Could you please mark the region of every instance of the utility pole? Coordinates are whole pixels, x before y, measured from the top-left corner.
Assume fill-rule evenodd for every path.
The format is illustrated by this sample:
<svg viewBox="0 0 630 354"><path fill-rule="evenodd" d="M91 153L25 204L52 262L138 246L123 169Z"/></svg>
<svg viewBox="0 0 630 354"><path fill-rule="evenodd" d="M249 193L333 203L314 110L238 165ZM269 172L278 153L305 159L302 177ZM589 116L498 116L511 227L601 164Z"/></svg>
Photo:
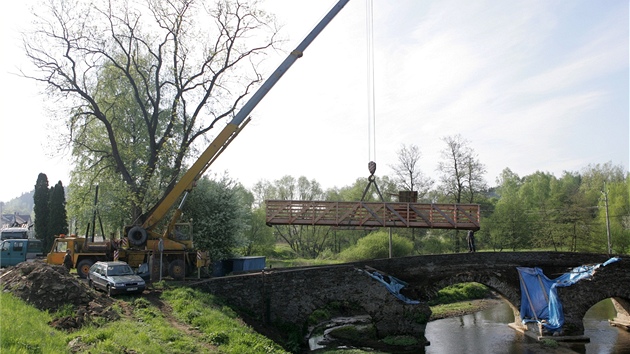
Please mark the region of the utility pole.
<svg viewBox="0 0 630 354"><path fill-rule="evenodd" d="M606 228L607 226L607 245L608 255L611 256L612 252L612 247L610 229L610 222L609 217L608 202L606 184L604 181L604 190L601 192L604 194L605 202Z"/></svg>

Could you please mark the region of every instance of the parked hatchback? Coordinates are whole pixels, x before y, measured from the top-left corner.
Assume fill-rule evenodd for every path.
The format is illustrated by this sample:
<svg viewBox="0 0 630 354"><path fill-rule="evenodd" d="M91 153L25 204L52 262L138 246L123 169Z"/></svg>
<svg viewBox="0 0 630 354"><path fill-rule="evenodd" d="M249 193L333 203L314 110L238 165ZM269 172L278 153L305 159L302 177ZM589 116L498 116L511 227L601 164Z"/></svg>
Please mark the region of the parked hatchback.
<svg viewBox="0 0 630 354"><path fill-rule="evenodd" d="M103 290L110 296L123 293L142 293L146 287L146 283L140 276L136 275L131 267L127 263L120 261L114 261L112 262L97 262L91 266L88 275L88 282L90 287Z"/></svg>

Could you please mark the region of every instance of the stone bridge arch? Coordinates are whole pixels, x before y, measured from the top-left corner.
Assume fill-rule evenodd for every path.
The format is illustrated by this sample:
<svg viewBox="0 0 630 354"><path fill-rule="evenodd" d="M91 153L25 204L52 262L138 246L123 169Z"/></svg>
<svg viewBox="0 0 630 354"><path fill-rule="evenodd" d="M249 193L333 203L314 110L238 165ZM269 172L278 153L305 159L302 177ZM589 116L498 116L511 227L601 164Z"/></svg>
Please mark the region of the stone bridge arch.
<svg viewBox="0 0 630 354"><path fill-rule="evenodd" d="M268 270L260 273L214 279L196 284L193 286L225 298L231 303L252 312L262 321L269 324L288 323L305 330L309 316L315 311L335 302L356 304L370 317L379 338L394 334L412 334L416 336L423 334L426 322L431 314L427 304L415 305L407 304L397 299L382 285L373 279L366 273L352 265L342 265L282 270Z"/></svg>
<svg viewBox="0 0 630 354"><path fill-rule="evenodd" d="M627 322L630 318L628 314L630 311L630 272L626 263L630 260L626 259L619 262L609 264L605 267L600 267L591 280L583 280L569 287L563 288L558 288L558 294L561 299L565 318L565 325L563 330L567 335L584 333L583 319L587 311L593 306L599 302L609 298L613 298L618 314L618 318Z"/></svg>
<svg viewBox="0 0 630 354"><path fill-rule="evenodd" d="M475 282L486 286L499 295L502 299L508 303L514 314L515 322L519 322L520 318L520 290L514 288L513 284L506 282L499 277L493 272L479 272L475 273L460 273L446 277L441 280L436 282L431 285L427 286L427 293L435 294L428 299L431 300L436 297L438 291L448 286L463 283Z"/></svg>
<svg viewBox="0 0 630 354"><path fill-rule="evenodd" d="M611 256L601 254L548 252L509 252L450 254L407 257L369 261L360 263L395 276L410 284L403 292L406 296L423 301L431 300L437 291L447 285L459 282L474 281L484 284L496 290L507 300L514 312L516 324L520 324L520 283L517 267L540 267L546 276L553 279L581 265L602 263L608 260ZM630 308L627 304L630 293L630 258L624 256L622 261L600 268L593 280L585 280L566 288L559 288L558 293L564 308L566 335L584 335L583 318L587 310L599 301L608 298L617 298L622 300L619 306L624 306L625 313L630 313Z"/></svg>

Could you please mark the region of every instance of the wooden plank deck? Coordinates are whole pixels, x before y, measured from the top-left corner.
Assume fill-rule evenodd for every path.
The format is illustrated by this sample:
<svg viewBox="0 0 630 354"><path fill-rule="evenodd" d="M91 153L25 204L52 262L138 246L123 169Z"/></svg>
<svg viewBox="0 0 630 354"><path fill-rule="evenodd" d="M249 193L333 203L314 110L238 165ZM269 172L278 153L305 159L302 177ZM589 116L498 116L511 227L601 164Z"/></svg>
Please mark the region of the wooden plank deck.
<svg viewBox="0 0 630 354"><path fill-rule="evenodd" d="M381 227L453 229L478 230L480 226L480 206L476 204L432 204L393 202L388 203L378 202L338 202L316 201L278 200L266 200L266 225L302 225L348 227Z"/></svg>

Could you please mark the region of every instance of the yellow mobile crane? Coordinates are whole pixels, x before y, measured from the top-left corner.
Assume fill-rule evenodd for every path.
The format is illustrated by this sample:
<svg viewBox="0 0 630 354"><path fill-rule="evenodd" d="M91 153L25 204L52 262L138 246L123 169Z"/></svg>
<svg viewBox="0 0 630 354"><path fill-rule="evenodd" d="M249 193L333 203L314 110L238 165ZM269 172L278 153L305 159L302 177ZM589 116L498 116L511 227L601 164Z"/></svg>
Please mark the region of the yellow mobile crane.
<svg viewBox="0 0 630 354"><path fill-rule="evenodd" d="M206 170L227 147L250 120L249 115L262 99L293 64L316 37L350 0L339 0L337 3L293 51L287 57L253 95L243 107L223 129L173 188L157 205L153 207L142 224L125 227L125 237L121 245L111 242L88 242L87 237L61 237L56 239L52 249L47 258L48 263L62 264L66 249L71 251L74 265L80 277L86 277L90 267L97 261L118 259L125 261L134 267L147 262L149 257L159 252L162 256L169 275L176 279L181 279L194 268L208 265L208 254L195 249L192 237L192 227L188 224L178 224L187 197ZM179 201L178 205L163 231L158 229L171 209Z"/></svg>

